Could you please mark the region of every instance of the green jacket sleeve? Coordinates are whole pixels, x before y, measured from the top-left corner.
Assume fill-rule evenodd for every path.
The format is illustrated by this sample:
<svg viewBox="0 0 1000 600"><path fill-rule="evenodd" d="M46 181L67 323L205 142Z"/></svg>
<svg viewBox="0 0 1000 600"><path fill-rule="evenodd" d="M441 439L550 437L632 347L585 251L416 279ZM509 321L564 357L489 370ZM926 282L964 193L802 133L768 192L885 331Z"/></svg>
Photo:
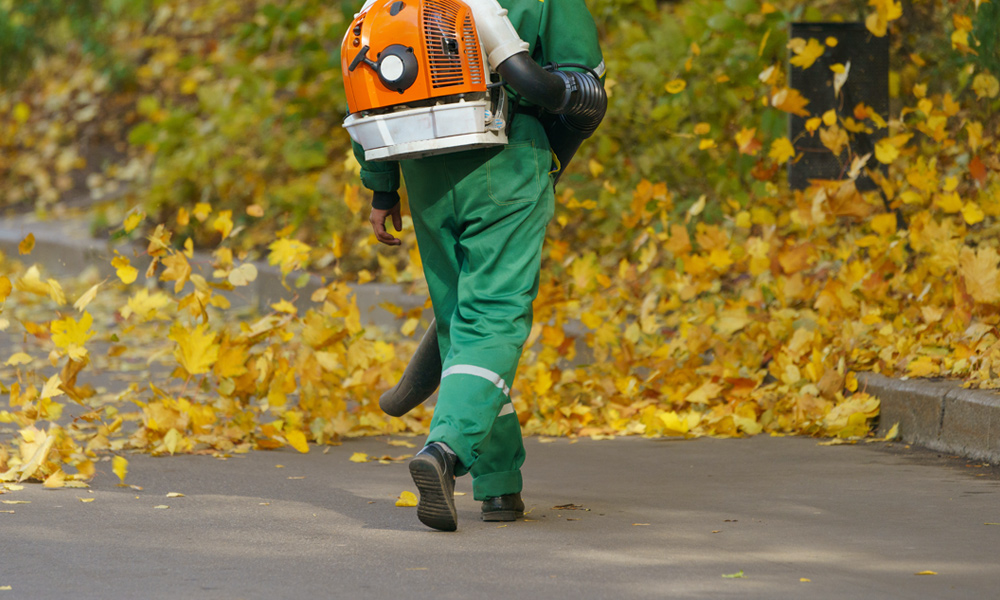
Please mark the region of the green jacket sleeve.
<svg viewBox="0 0 1000 600"><path fill-rule="evenodd" d="M400 171L398 161L386 161L372 162L364 159L364 149L356 142L352 142L354 154L361 167L361 179L364 186L374 192L396 192L400 186Z"/></svg>
<svg viewBox="0 0 1000 600"><path fill-rule="evenodd" d="M541 64L556 63L579 63L594 69L603 80L605 72L605 65L599 43L599 35L593 18L583 0L544 0L542 16L538 36L542 52Z"/></svg>

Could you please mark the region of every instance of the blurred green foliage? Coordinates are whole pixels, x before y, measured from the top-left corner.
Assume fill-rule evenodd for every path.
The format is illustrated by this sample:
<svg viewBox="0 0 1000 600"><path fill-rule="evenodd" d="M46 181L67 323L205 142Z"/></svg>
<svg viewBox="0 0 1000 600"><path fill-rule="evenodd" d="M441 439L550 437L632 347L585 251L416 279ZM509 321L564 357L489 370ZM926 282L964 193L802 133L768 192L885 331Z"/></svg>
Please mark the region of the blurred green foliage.
<svg viewBox="0 0 1000 600"><path fill-rule="evenodd" d="M102 69L109 69L115 77L122 77L124 64L115 63L111 35L114 25L125 19L134 18L148 12L154 0L0 0L0 87L10 87L22 80L30 71L35 60L44 55L76 49L92 57Z"/></svg>
<svg viewBox="0 0 1000 600"><path fill-rule="evenodd" d="M106 180L125 180L132 189L131 201L150 216L149 223L170 222L198 245L216 244L220 235L203 220L183 218L200 203L231 212L241 235L231 243L239 250L260 249L272 240L276 231L291 227L299 239L321 246L338 234L358 266L377 268L376 255L367 245L368 227L361 206L368 200L352 169L348 138L340 126L346 105L341 78L339 49L344 30L362 1L274 0L0 0L0 82L24 77L37 57L63 49L69 39L91 59L91 69L129 72L129 95L108 104L115 110L100 117L128 143L129 165L111 166ZM582 200L595 199L599 209L564 214L564 229L605 233L620 225L613 216L626 212L639 180L664 182L671 191L675 213L683 213L705 195L710 199L703 216L710 223L722 219L721 202L743 208L774 194L782 176L759 177L766 154L742 154L733 142L735 134L752 126L763 148L786 133L788 115L766 102L772 90L757 77L772 65L784 71L788 24L797 20L863 20L867 6L844 0L825 0L813 3L776 2L765 11L757 0L688 0L671 4L654 0L590 0L590 6L601 30L611 93L609 115L596 136L585 145L563 182ZM970 86L969 68L998 72L998 4L961 2L945 6L933 3L907 5L892 41L894 79L905 92L927 74L937 74L929 84L958 95ZM976 53L962 55L951 50L952 13L974 14ZM676 94L665 90L665 83L681 79L687 85ZM915 52L928 66L917 71L910 58ZM586 243L599 247L606 235L592 235ZM717 142L717 147L701 148L704 138ZM119 216L113 207L106 219L114 223ZM268 218L253 217L261 209Z"/></svg>

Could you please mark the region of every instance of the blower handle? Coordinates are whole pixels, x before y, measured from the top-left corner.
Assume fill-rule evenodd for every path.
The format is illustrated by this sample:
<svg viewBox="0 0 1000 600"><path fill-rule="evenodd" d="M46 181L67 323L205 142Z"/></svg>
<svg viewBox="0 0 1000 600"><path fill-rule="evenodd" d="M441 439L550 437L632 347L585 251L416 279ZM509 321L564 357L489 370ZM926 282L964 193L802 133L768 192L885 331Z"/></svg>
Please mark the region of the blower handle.
<svg viewBox="0 0 1000 600"><path fill-rule="evenodd" d="M363 62L373 69L377 71L377 64L366 57L366 54L370 48L369 45L364 45L360 50L349 66L348 72L353 72L358 65Z"/></svg>

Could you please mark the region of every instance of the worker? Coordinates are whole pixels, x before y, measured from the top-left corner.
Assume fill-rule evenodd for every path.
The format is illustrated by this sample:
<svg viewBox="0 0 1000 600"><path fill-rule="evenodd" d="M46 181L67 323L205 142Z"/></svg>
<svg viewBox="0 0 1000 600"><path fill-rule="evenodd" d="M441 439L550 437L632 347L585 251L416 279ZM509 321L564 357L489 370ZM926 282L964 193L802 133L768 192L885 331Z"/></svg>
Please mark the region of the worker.
<svg viewBox="0 0 1000 600"><path fill-rule="evenodd" d="M436 321L436 339L440 361L430 361L440 369L440 387L426 445L410 462L409 470L419 492L418 519L431 528L453 532L458 526L454 497L454 478L471 472L474 498L482 503L482 518L487 521L512 521L524 515L521 469L525 456L519 421L511 400L511 388L532 323L532 303L538 291L542 247L546 229L554 211L553 177L561 170L546 129L558 128L541 108L510 90L518 108L509 116L509 139L506 146L468 150L409 160L376 162L366 161L361 146L354 143L364 185L373 192L370 223L378 241L389 246L402 243L386 229L389 221L398 233L402 226L399 190L401 171ZM584 68L569 69L603 78L604 66L596 26L583 0L499 0L516 32L529 46L527 56L540 65L573 63ZM606 106L603 88L596 84ZM420 392L421 400L434 390ZM429 378L437 384L437 372Z"/></svg>

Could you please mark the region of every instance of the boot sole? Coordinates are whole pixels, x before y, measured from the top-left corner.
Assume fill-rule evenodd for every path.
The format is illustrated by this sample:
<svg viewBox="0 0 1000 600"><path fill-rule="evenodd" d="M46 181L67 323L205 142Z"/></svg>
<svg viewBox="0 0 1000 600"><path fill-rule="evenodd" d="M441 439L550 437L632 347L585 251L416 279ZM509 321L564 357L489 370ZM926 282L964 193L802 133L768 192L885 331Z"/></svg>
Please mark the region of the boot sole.
<svg viewBox="0 0 1000 600"><path fill-rule="evenodd" d="M448 488L444 473L433 459L418 456L411 460L409 467L411 476L419 492L419 498L417 508L418 519L427 526L442 531L455 531L457 527L457 513L454 503L454 499L448 493Z"/></svg>

